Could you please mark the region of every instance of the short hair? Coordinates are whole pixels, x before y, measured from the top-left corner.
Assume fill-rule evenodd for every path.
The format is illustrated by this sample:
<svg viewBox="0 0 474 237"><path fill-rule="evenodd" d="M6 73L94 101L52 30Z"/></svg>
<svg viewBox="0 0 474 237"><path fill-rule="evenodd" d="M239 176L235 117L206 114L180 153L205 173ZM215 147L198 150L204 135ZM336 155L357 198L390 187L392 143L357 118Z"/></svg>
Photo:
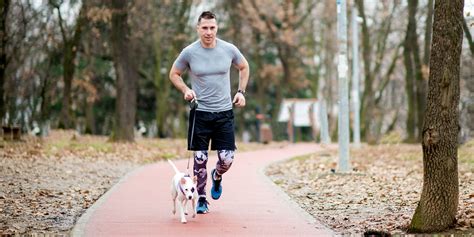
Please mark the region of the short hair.
<svg viewBox="0 0 474 237"><path fill-rule="evenodd" d="M201 19L216 19L217 21L215 14L210 11L206 11L202 12L198 19L198 25L201 21Z"/></svg>

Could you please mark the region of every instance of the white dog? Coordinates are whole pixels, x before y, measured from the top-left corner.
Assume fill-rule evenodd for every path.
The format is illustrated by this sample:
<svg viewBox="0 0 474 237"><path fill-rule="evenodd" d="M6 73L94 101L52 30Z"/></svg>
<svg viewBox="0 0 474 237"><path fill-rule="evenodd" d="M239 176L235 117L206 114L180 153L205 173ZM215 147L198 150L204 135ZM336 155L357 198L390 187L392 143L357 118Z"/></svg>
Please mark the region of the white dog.
<svg viewBox="0 0 474 237"><path fill-rule="evenodd" d="M183 173L178 170L171 160L168 159L168 161L174 169L176 174L174 176L172 180L171 189L171 194L173 202L173 208L172 213L175 214L176 212L176 199L178 199L178 203L180 208L181 221L183 224L187 222L185 217L188 213L187 212L187 202L191 200L193 211L192 217L195 218L196 214L196 204L198 196L196 186L197 182L197 178L195 175L192 179L190 176Z"/></svg>

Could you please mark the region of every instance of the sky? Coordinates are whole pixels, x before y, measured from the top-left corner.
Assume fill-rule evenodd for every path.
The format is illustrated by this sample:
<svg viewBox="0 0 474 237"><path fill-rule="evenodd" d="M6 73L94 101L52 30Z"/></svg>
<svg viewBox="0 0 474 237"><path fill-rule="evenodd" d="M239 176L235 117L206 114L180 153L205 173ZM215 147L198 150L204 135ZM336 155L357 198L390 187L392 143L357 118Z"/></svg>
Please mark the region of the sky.
<svg viewBox="0 0 474 237"><path fill-rule="evenodd" d="M66 17L67 20L71 20L73 21L78 11L80 4L75 4L72 12L70 10L72 6L68 5L69 1L65 1L65 4L61 7L61 11L67 16L71 15L67 13L72 13L72 15L72 17ZM195 15L197 11L198 13L205 9L211 9L218 2L223 0L203 0L193 11ZM474 0L464 0L464 15L469 19L474 20ZM45 0L33 0L32 3L35 6L40 6L46 2ZM366 0L366 6L369 6L379 0ZM426 4L427 0L422 0L418 3L421 6ZM346 2L351 2L351 0L346 0ZM405 4L409 0L404 0ZM471 16L466 16L469 14ZM336 0L333 1L336 3Z"/></svg>
<svg viewBox="0 0 474 237"><path fill-rule="evenodd" d="M465 0L464 13L465 17L469 19L474 19L474 0ZM466 15L470 14L470 16L469 17Z"/></svg>

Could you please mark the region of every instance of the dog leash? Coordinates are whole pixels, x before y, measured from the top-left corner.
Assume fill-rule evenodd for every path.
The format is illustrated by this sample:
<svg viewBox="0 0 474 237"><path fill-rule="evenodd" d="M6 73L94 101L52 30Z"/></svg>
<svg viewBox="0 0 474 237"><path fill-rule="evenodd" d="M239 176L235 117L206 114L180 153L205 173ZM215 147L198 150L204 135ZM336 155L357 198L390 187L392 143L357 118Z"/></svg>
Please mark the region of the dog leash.
<svg viewBox="0 0 474 237"><path fill-rule="evenodd" d="M197 113L198 103L197 98L195 98L191 100L189 105L191 110L192 111L194 112L193 116L193 120L192 124L190 140L190 148L193 148L193 140L195 125L196 111ZM187 171L189 176L190 173L189 172L190 160L191 156L188 156Z"/></svg>

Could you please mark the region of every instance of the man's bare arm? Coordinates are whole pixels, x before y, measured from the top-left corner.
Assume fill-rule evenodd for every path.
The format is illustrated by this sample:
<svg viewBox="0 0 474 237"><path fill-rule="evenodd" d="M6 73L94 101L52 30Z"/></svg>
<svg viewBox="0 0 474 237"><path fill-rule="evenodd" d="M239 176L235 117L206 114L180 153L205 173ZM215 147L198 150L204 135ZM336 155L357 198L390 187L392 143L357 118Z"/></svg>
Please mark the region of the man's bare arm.
<svg viewBox="0 0 474 237"><path fill-rule="evenodd" d="M171 69L169 74L169 78L173 84L177 89L183 93L185 101L186 100L191 100L194 98L196 98L196 96L195 92L188 87L184 82L184 81L181 76L182 75L182 71L178 69L173 65Z"/></svg>
<svg viewBox="0 0 474 237"><path fill-rule="evenodd" d="M242 61L240 64L236 64L234 65L239 71L239 90L244 92L246 88L249 78L249 65L246 59L244 57ZM233 103L238 107L243 107L247 104L246 103L245 97L243 93L238 93L234 96Z"/></svg>
<svg viewBox="0 0 474 237"><path fill-rule="evenodd" d="M246 88L248 83L249 77L249 71L250 73L248 61L243 57L242 61L240 64L236 64L235 66L239 71L239 90L245 91Z"/></svg>

